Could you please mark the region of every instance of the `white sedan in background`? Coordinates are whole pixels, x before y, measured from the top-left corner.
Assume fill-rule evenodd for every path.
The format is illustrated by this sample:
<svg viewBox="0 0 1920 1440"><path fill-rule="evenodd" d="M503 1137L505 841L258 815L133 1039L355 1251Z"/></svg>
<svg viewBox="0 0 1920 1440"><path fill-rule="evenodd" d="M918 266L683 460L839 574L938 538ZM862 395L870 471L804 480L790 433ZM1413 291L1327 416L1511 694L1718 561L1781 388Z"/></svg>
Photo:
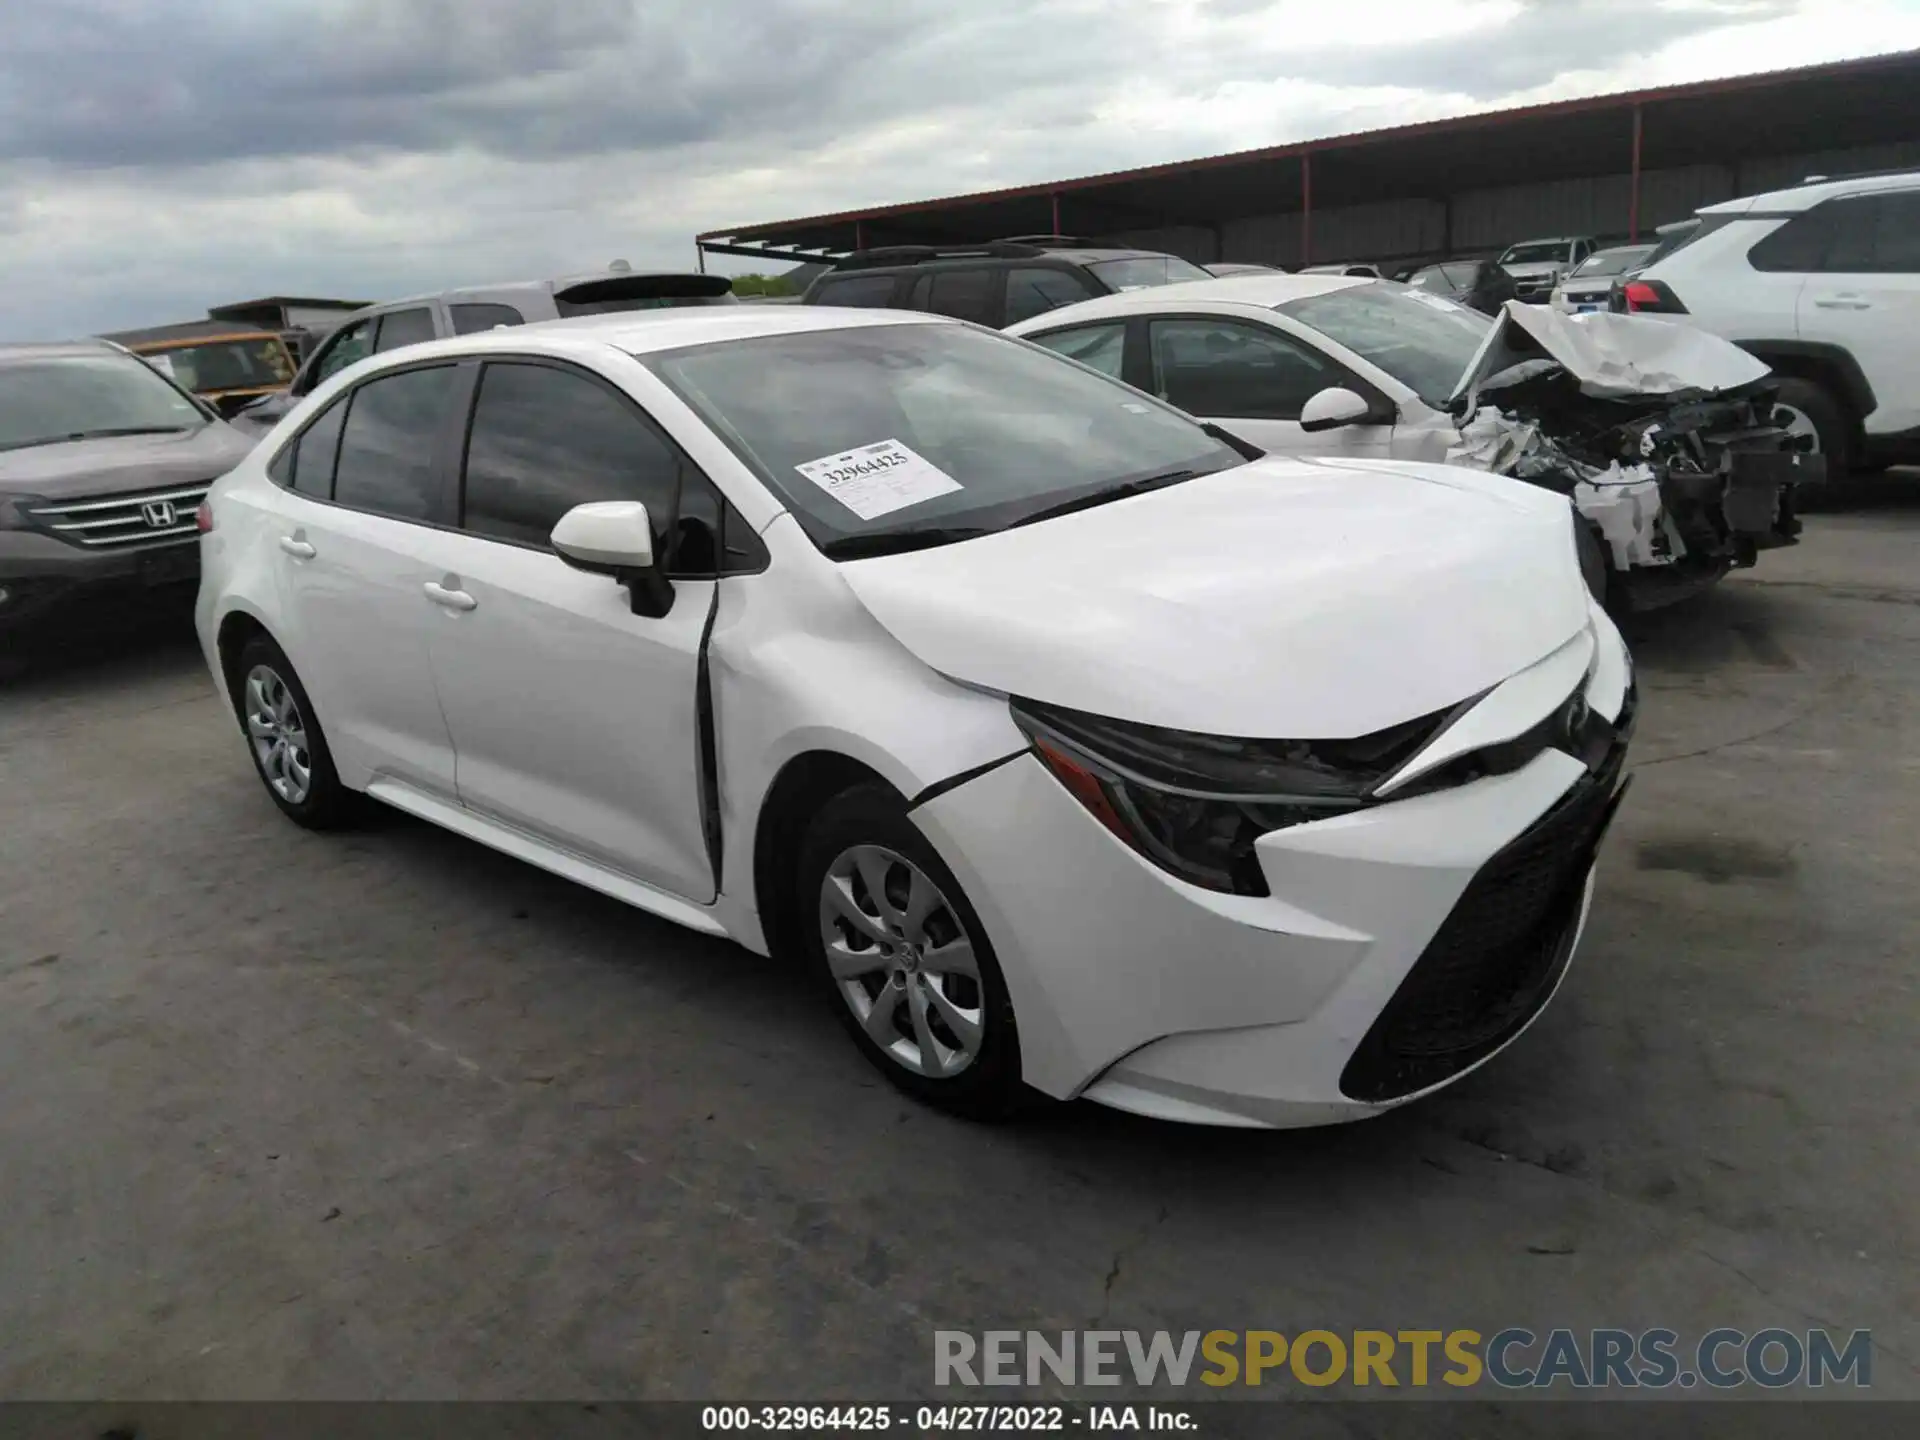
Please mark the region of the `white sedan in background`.
<svg viewBox="0 0 1920 1440"><path fill-rule="evenodd" d="M1799 535L1794 488L1825 476L1820 457L1796 452L1790 426L1777 422L1769 367L1724 340L1651 318L1609 314L1570 316L1509 300L1493 318L1419 288L1369 278L1301 273L1233 277L1108 296L1065 306L1006 330L1118 378L1276 453L1454 463L1522 478L1568 497L1588 522L1583 537L1589 584L1624 609L1647 609L1683 598Z"/></svg>
<svg viewBox="0 0 1920 1440"><path fill-rule="evenodd" d="M1004 1114L1030 1089L1173 1119L1253 1127L1368 1116L1460 1077L1520 1034L1560 984L1586 913L1597 845L1618 801L1633 700L1627 652L1583 586L1566 502L1510 480L1435 465L1266 459L1157 400L1002 335L923 313L745 307L548 323L420 345L360 362L317 389L207 498L197 621L206 656L271 800L297 824L332 827L374 798L686 926L809 966L863 1055L910 1094L969 1115Z"/></svg>

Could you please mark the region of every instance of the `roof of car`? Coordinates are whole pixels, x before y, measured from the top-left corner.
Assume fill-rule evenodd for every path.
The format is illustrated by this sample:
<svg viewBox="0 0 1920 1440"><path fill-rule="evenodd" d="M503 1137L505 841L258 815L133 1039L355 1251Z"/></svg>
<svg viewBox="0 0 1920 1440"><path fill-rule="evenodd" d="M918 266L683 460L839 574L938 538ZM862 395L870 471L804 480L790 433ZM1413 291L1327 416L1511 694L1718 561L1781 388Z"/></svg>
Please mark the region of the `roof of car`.
<svg viewBox="0 0 1920 1440"><path fill-rule="evenodd" d="M1920 167L1901 170L1846 176L1812 176L1798 185L1700 207L1696 214L1736 214L1748 212L1778 212L1803 210L1832 197L1886 190L1911 189L1920 184Z"/></svg>
<svg viewBox="0 0 1920 1440"><path fill-rule="evenodd" d="M905 324L962 324L966 322L924 312L843 307L737 305L620 312L539 322L423 342L380 353L380 358L406 363L446 355L524 350L577 351L600 346L638 356L713 341L741 340L774 335Z"/></svg>
<svg viewBox="0 0 1920 1440"><path fill-rule="evenodd" d="M592 282L607 281L641 282L660 279L684 279L691 276L704 281L710 278L695 272L672 270L604 270L573 274L541 280L524 280L451 286L432 291L380 302L370 309L386 310L400 306L423 304L437 299L458 301L464 297L520 293L552 294Z"/></svg>
<svg viewBox="0 0 1920 1440"><path fill-rule="evenodd" d="M101 337L130 347L138 345L165 345L224 339L278 339L278 330L215 318L116 332L104 332Z"/></svg>
<svg viewBox="0 0 1920 1440"><path fill-rule="evenodd" d="M102 340L80 340L82 341L0 343L0 364L18 361L55 358L69 358L128 353L121 346Z"/></svg>
<svg viewBox="0 0 1920 1440"><path fill-rule="evenodd" d="M1051 327L1066 317L1073 321L1144 312L1176 310L1188 305L1224 304L1271 309L1288 302L1358 286L1386 283L1369 276L1270 273L1241 275L1147 287L1099 297L1056 309L1008 328L1017 333Z"/></svg>

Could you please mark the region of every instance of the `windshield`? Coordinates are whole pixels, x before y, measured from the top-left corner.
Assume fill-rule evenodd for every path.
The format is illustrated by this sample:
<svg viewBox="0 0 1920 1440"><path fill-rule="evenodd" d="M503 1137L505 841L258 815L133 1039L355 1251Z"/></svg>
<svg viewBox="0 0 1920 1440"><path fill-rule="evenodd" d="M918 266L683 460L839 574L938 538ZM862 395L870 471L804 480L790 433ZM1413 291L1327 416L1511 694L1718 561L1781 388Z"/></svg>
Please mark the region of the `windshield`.
<svg viewBox="0 0 1920 1440"><path fill-rule="evenodd" d="M1471 287L1478 266L1473 263L1432 265L1415 272L1406 283L1421 289L1444 294Z"/></svg>
<svg viewBox="0 0 1920 1440"><path fill-rule="evenodd" d="M824 552L843 558L923 545L1006 527L1036 513L1138 482L1214 472L1244 463L1241 455L1183 415L1121 384L1025 343L955 323L879 324L718 342L638 357L694 409L764 481Z"/></svg>
<svg viewBox="0 0 1920 1440"><path fill-rule="evenodd" d="M1358 354L1404 384L1429 406L1442 410L1492 324L1491 318L1427 292L1386 282L1374 282L1287 302L1276 307L1278 312L1299 321Z"/></svg>
<svg viewBox="0 0 1920 1440"><path fill-rule="evenodd" d="M1504 266L1511 264L1561 263L1567 260L1571 252L1571 243L1566 241L1546 241L1516 244L1503 253L1498 263Z"/></svg>
<svg viewBox="0 0 1920 1440"><path fill-rule="evenodd" d="M223 340L145 354L141 357L185 388L200 393L242 389L280 388L291 382L295 368L284 342L274 335L240 340Z"/></svg>
<svg viewBox="0 0 1920 1440"><path fill-rule="evenodd" d="M0 451L104 434L188 430L207 424L205 414L140 360L119 353L12 360L0 364Z"/></svg>
<svg viewBox="0 0 1920 1440"><path fill-rule="evenodd" d="M1639 265L1653 250L1653 246L1635 246L1597 252L1574 270L1569 278L1589 278L1619 275Z"/></svg>
<svg viewBox="0 0 1920 1440"><path fill-rule="evenodd" d="M1214 277L1200 267L1174 256L1142 256L1123 259L1089 262L1086 268L1116 292L1188 281L1205 281Z"/></svg>

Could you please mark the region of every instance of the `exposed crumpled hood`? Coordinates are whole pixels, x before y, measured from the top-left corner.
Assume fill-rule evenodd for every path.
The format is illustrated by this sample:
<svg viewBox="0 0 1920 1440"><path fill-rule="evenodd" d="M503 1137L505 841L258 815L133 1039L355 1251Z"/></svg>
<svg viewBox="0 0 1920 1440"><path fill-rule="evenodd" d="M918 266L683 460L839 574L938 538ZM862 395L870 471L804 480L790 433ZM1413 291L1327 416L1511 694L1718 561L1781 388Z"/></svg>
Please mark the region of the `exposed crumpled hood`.
<svg viewBox="0 0 1920 1440"><path fill-rule="evenodd" d="M1719 393L1753 383L1770 373L1766 365L1731 343L1702 330L1651 317L1605 312L1570 314L1508 300L1458 382L1451 398L1473 397L1487 379L1515 365L1548 358L1558 363L1577 381L1582 392L1595 398L1675 396L1683 392Z"/></svg>
<svg viewBox="0 0 1920 1440"><path fill-rule="evenodd" d="M1589 622L1566 500L1534 487L1456 467L1404 462L1272 459L976 540L840 565L842 576L879 623L930 667L962 682L1107 716L1192 731L1260 738L1350 738L1450 706L1507 678L1563 645Z"/></svg>
<svg viewBox="0 0 1920 1440"><path fill-rule="evenodd" d="M222 422L213 422L192 431L66 441L0 452L0 492L52 499L70 499L205 482L225 474L249 454L255 441Z"/></svg>

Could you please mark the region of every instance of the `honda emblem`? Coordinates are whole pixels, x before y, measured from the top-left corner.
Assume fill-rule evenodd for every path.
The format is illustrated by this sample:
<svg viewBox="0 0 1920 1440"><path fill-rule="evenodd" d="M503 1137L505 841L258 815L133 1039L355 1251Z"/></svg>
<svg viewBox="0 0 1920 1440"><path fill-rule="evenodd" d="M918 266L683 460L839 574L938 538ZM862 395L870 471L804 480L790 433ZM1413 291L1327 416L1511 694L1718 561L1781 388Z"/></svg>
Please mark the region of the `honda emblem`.
<svg viewBox="0 0 1920 1440"><path fill-rule="evenodd" d="M166 500L144 502L140 510L147 526L154 529L163 529L173 527L177 522L177 513L173 504Z"/></svg>

